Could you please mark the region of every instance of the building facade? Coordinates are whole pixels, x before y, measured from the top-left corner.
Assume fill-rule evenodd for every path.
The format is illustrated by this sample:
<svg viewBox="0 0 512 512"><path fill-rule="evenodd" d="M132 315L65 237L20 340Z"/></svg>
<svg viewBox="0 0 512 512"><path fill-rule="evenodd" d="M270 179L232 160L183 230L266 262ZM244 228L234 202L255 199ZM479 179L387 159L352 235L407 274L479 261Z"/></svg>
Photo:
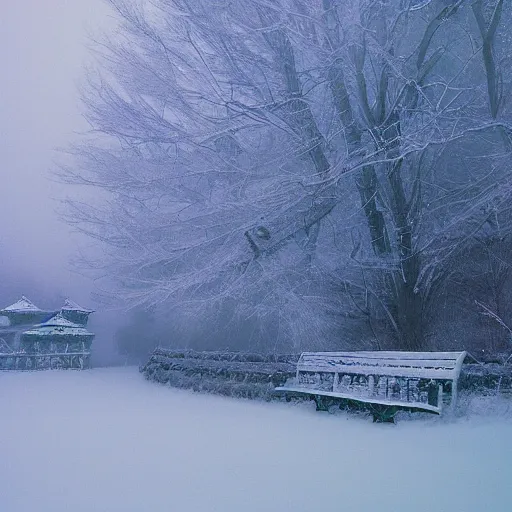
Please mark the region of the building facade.
<svg viewBox="0 0 512 512"><path fill-rule="evenodd" d="M20 300L0 310L0 370L33 370L59 368L80 369L88 368L90 364L91 345L95 335L87 330L88 317L93 311L81 307L71 300L67 299L60 310L43 310L39 308L27 298L23 296Z"/></svg>

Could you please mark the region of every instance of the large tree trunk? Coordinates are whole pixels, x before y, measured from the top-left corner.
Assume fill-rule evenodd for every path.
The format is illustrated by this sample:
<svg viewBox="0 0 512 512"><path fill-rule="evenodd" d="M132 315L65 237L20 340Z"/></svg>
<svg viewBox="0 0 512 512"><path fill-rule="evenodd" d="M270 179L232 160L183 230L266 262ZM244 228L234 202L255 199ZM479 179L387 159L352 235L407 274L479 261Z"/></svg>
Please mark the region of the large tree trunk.
<svg viewBox="0 0 512 512"><path fill-rule="evenodd" d="M393 167L389 174L389 180L392 196L392 209L396 231L399 263L399 271L394 274L395 312L396 320L399 330L399 348L410 350L419 350L425 348L425 339L424 296L417 287L421 266L420 254L414 250L413 231L416 223L414 219L410 219L410 204L407 200L401 174L402 162L398 161Z"/></svg>

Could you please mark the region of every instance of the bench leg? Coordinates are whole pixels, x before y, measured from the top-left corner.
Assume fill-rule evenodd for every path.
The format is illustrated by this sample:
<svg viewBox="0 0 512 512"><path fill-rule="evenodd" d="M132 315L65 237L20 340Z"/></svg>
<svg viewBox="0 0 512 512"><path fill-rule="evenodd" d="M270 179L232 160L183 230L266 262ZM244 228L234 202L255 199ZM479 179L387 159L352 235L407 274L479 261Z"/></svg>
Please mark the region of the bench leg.
<svg viewBox="0 0 512 512"><path fill-rule="evenodd" d="M397 407L389 406L379 406L375 405L372 407L373 423L395 423L395 416L398 411Z"/></svg>
<svg viewBox="0 0 512 512"><path fill-rule="evenodd" d="M328 412L328 408L327 403L325 397L318 395L314 395L314 399L316 406L316 411L321 411Z"/></svg>

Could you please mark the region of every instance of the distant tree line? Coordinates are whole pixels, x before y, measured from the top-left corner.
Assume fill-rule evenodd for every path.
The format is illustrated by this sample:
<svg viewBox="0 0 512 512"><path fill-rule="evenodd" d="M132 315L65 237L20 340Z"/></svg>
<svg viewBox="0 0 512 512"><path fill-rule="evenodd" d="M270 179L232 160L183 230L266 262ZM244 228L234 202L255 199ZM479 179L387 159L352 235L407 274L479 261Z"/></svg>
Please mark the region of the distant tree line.
<svg viewBox="0 0 512 512"><path fill-rule="evenodd" d="M61 169L64 180L104 191L98 202L69 201L68 220L102 244L104 256L91 267L106 276L114 294L136 309L152 311L154 322L167 326L167 343L182 346L298 351L303 348L419 349L442 348L505 351L510 346L511 305L511 178L512 130L511 90L512 8L505 0L196 0L108 0L118 19L118 28L95 42L98 66L90 72L83 93L85 114L93 129L80 145L72 148L73 162Z"/></svg>

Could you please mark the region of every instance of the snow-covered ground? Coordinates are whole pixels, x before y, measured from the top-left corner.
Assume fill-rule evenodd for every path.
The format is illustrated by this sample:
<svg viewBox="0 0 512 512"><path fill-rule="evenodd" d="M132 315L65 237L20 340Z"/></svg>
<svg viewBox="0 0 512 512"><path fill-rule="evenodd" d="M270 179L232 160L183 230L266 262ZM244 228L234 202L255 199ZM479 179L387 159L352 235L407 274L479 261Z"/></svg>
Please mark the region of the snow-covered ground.
<svg viewBox="0 0 512 512"><path fill-rule="evenodd" d="M372 424L370 420L355 415L315 413L313 404L258 403L179 391L146 382L134 367L76 372L0 373L0 512L110 512L114 511L227 512L409 511L414 512L510 512L512 508L512 421L504 417L483 418L476 416L448 421L428 418L402 421L395 425Z"/></svg>

